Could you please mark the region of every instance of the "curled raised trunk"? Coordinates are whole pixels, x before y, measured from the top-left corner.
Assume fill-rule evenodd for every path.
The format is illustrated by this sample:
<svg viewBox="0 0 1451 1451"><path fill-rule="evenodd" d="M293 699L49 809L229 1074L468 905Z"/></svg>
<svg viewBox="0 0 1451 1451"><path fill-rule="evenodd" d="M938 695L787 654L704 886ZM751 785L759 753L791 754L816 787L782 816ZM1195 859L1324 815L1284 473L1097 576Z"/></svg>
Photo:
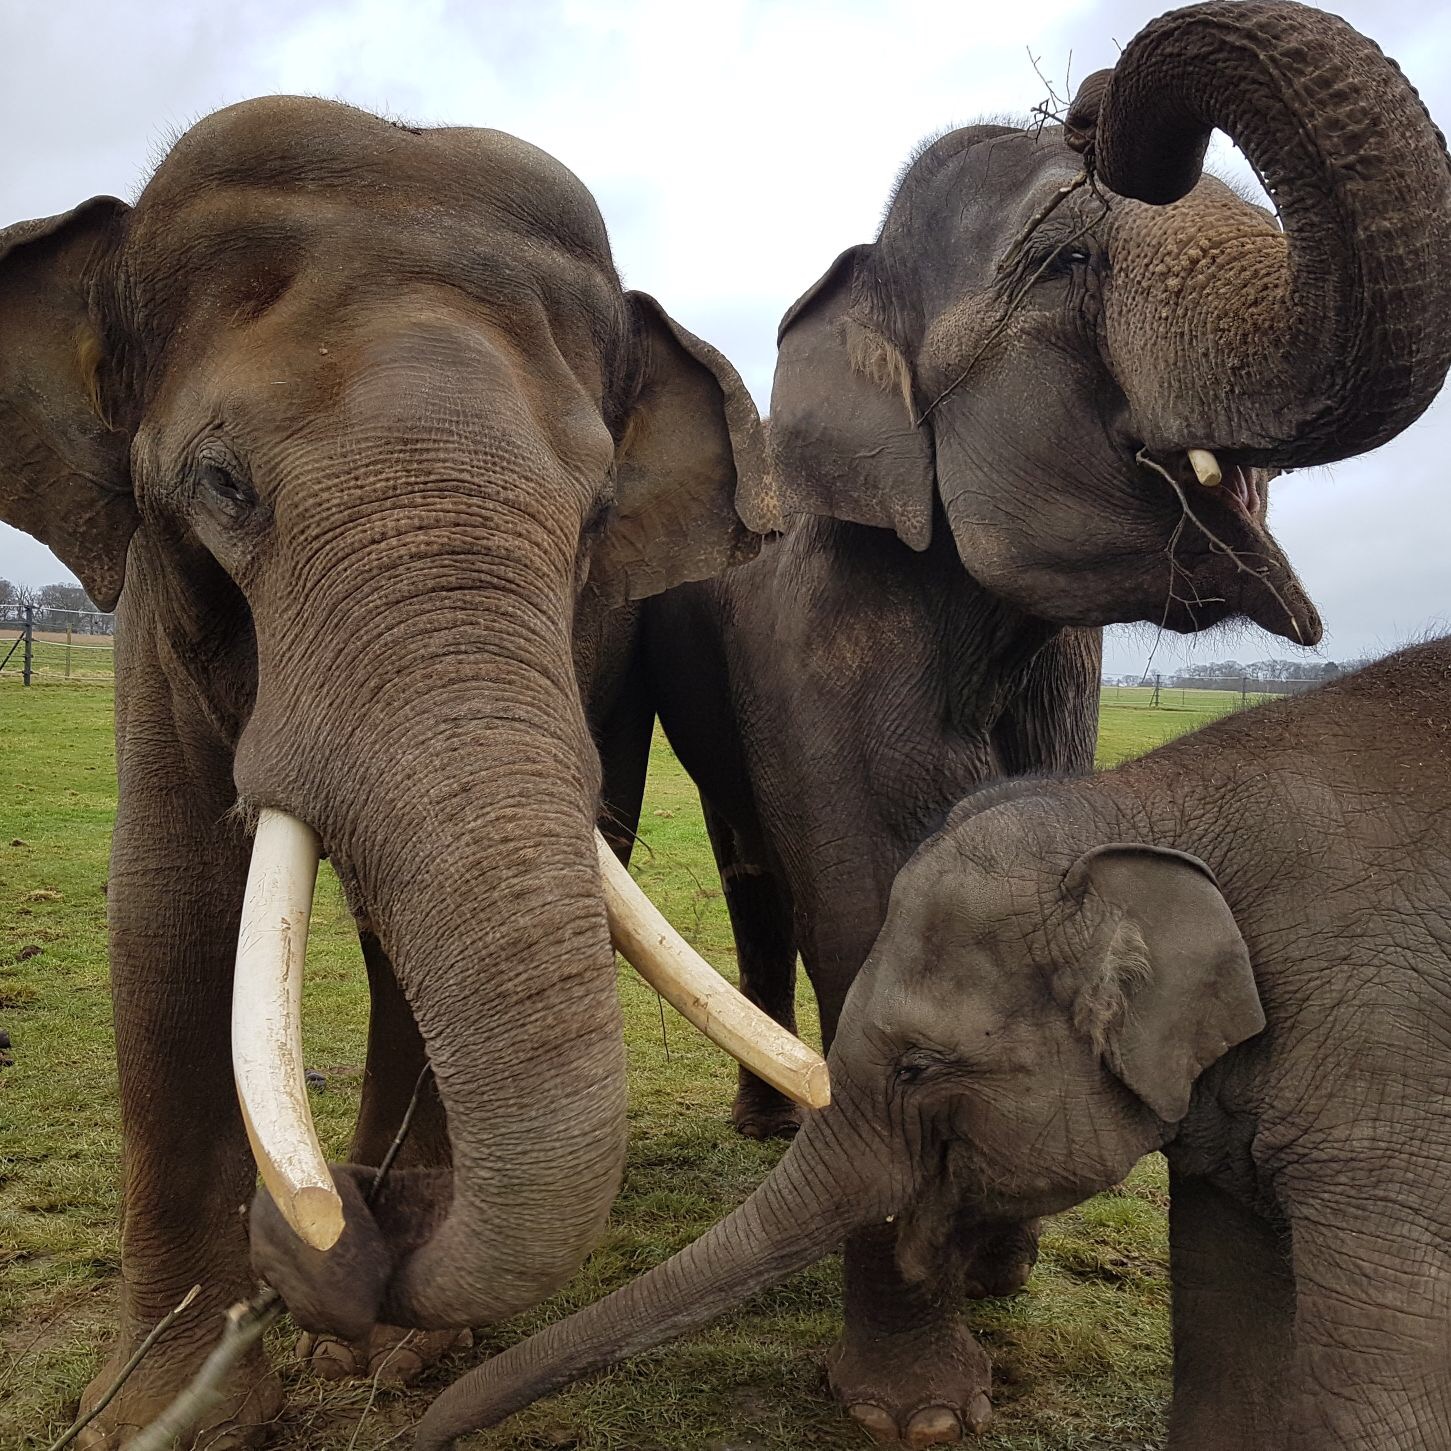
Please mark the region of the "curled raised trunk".
<svg viewBox="0 0 1451 1451"><path fill-rule="evenodd" d="M429 1408L415 1439L417 1451L442 1451L464 1434L499 1422L535 1400L579 1378L703 1326L751 1296L830 1253L854 1229L895 1210L904 1191L887 1147L860 1130L866 1119L839 1106L811 1116L776 1169L739 1209L668 1261L600 1301L500 1354L457 1381Z"/></svg>
<svg viewBox="0 0 1451 1451"><path fill-rule="evenodd" d="M1111 350L1117 358L1154 360L1120 365L1126 392L1150 448L1215 448L1242 464L1303 467L1350 457L1394 437L1425 410L1440 388L1451 360L1451 173L1443 138L1410 83L1376 45L1335 16L1281 0L1213 0L1162 15L1130 41L1115 68L1084 80L1065 129L1069 144L1089 153L1098 179L1115 193L1160 207L1179 200L1190 210L1210 133L1219 127L1240 145L1274 199L1285 232L1241 221L1229 228L1207 203L1199 212L1205 226L1195 255L1184 255L1185 223L1144 208L1121 220L1115 267L1133 280L1106 304Z"/></svg>

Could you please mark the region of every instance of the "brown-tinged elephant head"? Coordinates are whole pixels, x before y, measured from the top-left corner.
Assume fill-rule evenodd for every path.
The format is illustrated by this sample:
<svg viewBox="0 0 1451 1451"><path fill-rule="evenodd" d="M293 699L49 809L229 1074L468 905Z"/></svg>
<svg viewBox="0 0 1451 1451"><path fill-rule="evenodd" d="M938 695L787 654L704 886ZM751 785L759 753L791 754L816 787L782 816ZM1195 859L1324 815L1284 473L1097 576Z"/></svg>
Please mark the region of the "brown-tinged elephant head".
<svg viewBox="0 0 1451 1451"><path fill-rule="evenodd" d="M599 211L580 181L547 155L499 131L408 129L331 102L274 96L207 117L179 139L133 206L108 198L0 232L0 516L49 544L104 608L121 599L122 811L184 811L184 803L151 800L146 737L162 707L189 725L155 744L207 735L229 753L239 805L284 814L311 827L388 956L423 1034L448 1118L453 1171L398 1173L375 1216L357 1203L341 1246L357 1276L335 1303L322 1291L316 1320L346 1328L382 1309L396 1324L467 1325L509 1313L566 1279L598 1234L617 1184L624 1137L624 1054L593 830L599 775L571 655L581 615L708 575L754 552L761 483L759 421L734 369L643 294L621 291ZM189 882L193 863L158 859L150 868Z"/></svg>
<svg viewBox="0 0 1451 1451"><path fill-rule="evenodd" d="M1414 421L1439 391L1451 356L1451 174L1442 137L1400 69L1341 19L1281 0L1211 0L1158 18L1127 46L1115 68L1085 80L1063 128L968 127L933 140L904 173L876 242L848 249L783 321L770 427L783 511L824 514L893 530L912 548L925 549L934 527L950 527L966 569L986 587L1032 614L1061 625L1143 621L1189 631L1238 614L1301 644L1320 638L1320 620L1264 522L1268 485L1275 471L1333 462L1377 446ZM1266 183L1278 220L1200 170L1212 128L1228 131Z"/></svg>

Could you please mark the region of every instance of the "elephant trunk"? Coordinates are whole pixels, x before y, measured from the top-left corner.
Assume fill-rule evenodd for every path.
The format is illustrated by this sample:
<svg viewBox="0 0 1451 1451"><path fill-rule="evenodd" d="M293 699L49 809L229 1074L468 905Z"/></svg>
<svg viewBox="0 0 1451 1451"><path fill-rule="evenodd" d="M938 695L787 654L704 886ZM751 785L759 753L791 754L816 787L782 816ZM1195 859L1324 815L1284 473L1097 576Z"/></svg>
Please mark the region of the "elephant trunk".
<svg viewBox="0 0 1451 1451"><path fill-rule="evenodd" d="M465 1375L438 1398L420 1424L415 1443L416 1451L442 1451L468 1432L496 1424L541 1397L577 1379L705 1325L754 1294L829 1254L853 1230L895 1212L908 1194L887 1145L861 1126L871 1119L852 1109L838 1087L834 1106L809 1117L790 1149L764 1183L733 1213L669 1260L602 1300L514 1346Z"/></svg>
<svg viewBox="0 0 1451 1451"><path fill-rule="evenodd" d="M1378 47L1337 17L1281 0L1209 0L1156 18L1129 43L1115 68L1085 79L1067 119L1065 139L1089 155L1098 180L1119 195L1154 205L1122 208L1114 269L1127 281L1105 305L1113 356L1154 360L1154 365L1124 365L1121 381L1150 449L1223 449L1235 463L1286 468L1323 464L1368 450L1398 434L1430 406L1451 364L1451 170L1443 139L1413 87ZM1244 210L1229 221L1204 198L1192 196L1212 129L1228 132L1256 168L1279 212L1283 233ZM1185 250L1183 207L1199 227L1198 245ZM1176 219L1156 210L1181 199Z"/></svg>
<svg viewBox="0 0 1451 1451"><path fill-rule="evenodd" d="M508 501L497 519L462 491L435 486L433 516L406 534L379 531L370 519L326 521L344 546L370 559L368 592L346 594L357 574L323 566L304 575L315 628L307 636L258 620L259 695L238 747L235 778L245 801L289 813L313 828L392 964L423 1036L447 1118L453 1170L399 1170L372 1206L356 1192L371 1183L371 1170L337 1171L347 1226L326 1254L266 1225L267 1202L252 1224L258 1264L298 1313L346 1333L374 1319L415 1326L458 1326L496 1321L544 1298L572 1274L602 1232L623 1165L626 1102L623 1036L593 830L599 773L575 682L570 647L575 521L564 508L534 526Z"/></svg>

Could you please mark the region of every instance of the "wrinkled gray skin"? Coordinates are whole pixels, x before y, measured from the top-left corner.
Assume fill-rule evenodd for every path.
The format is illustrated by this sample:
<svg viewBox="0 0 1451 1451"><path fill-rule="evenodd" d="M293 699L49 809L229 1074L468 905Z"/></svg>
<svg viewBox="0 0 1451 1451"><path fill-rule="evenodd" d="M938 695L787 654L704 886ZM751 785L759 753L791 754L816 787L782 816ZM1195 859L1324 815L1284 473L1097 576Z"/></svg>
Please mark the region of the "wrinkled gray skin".
<svg viewBox="0 0 1451 1451"><path fill-rule="evenodd" d="M635 609L610 607L721 568L755 547L737 512L760 487L758 420L734 370L640 293L622 293L597 207L576 178L544 153L495 130L414 131L330 102L268 97L202 120L175 145L133 207L102 197L67 215L0 231L0 514L51 545L105 607L120 593L117 724L120 800L110 873L109 918L125 1152L122 1333L82 1407L192 1283L203 1293L86 1435L111 1446L158 1411L199 1366L226 1307L255 1284L242 1210L255 1180L231 1081L228 1029L232 958L249 846L246 809L278 806L317 828L359 920L376 1005L354 1161L375 1164L393 1136L427 1046L438 1088L375 1216L355 1202L359 1168L338 1173L354 1213L334 1256L294 1265L302 1246L274 1224L257 1257L310 1327L365 1338L374 1322L437 1328L494 1322L543 1298L572 1274L602 1228L622 1168L625 1055L592 835L600 770L584 705L603 729L620 697ZM272 1417L280 1394L259 1353L238 1369L212 1421L247 1428Z"/></svg>
<svg viewBox="0 0 1451 1451"><path fill-rule="evenodd" d="M417 1445L435 1451L463 1428L492 1423L568 1380L693 1328L831 1250L845 1231L898 1217L897 1261L909 1282L954 1270L962 1227L1054 1213L1120 1181L1142 1154L1162 1148L1170 1163L1175 1386L1168 1445L1176 1451L1419 1451L1451 1445L1451 1102L1444 1090L1451 1006L1451 640L1409 650L1308 695L1233 716L1105 775L1068 782L1029 780L988 787L965 800L897 878L885 927L849 996L830 1057L833 1106L810 1117L780 1165L742 1208L665 1265L493 1360L446 1392L427 1417Z"/></svg>
<svg viewBox="0 0 1451 1451"><path fill-rule="evenodd" d="M828 1043L849 986L882 923L894 874L967 790L999 776L1091 766L1098 704L1098 624L1139 620L1187 631L1239 614L1295 642L1319 639L1320 622L1264 521L1271 471L1355 454L1405 427L1441 386L1451 345L1451 195L1442 140L1399 72L1344 23L1293 5L1201 5L1158 20L1128 47L1108 90L1104 72L1085 83L1065 132L976 125L938 138L906 170L875 243L849 249L784 318L768 434L782 511L800 519L753 564L646 605L647 670L663 726L703 795L748 993L790 1026L798 948L817 994ZM854 1240L846 1257L846 1332L830 1360L835 1391L876 1434L928 1445L987 1415L987 1360L956 1318L956 1291L904 1282L894 1269L890 1230ZM1269 183L1287 229L1198 171L1210 120L1235 135ZM1006 1230L981 1247L964 1289L1000 1293L1022 1282L1035 1254L1032 1232ZM733 1115L752 1136L794 1129L797 1114L779 1095L745 1076ZM1185 450L1213 447L1227 474L1217 490L1196 483ZM1025 231L1081 172L1088 147L1104 192L1072 191L1025 240ZM631 797L606 759L606 797L629 825ZM1170 477L1136 461L1144 446Z"/></svg>

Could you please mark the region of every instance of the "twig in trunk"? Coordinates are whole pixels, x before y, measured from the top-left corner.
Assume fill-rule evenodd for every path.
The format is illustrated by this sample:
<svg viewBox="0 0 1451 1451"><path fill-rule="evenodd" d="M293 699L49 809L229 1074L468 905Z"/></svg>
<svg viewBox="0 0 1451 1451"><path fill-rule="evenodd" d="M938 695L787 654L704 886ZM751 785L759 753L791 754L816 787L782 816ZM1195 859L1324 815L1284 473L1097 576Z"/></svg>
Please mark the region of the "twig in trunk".
<svg viewBox="0 0 1451 1451"><path fill-rule="evenodd" d="M48 1451L59 1451L71 1444L86 1426L99 1416L154 1345L190 1306L202 1289L199 1284L192 1286L180 1302L159 1321L144 1338L100 1399L90 1411L78 1418L62 1436L52 1444Z"/></svg>

